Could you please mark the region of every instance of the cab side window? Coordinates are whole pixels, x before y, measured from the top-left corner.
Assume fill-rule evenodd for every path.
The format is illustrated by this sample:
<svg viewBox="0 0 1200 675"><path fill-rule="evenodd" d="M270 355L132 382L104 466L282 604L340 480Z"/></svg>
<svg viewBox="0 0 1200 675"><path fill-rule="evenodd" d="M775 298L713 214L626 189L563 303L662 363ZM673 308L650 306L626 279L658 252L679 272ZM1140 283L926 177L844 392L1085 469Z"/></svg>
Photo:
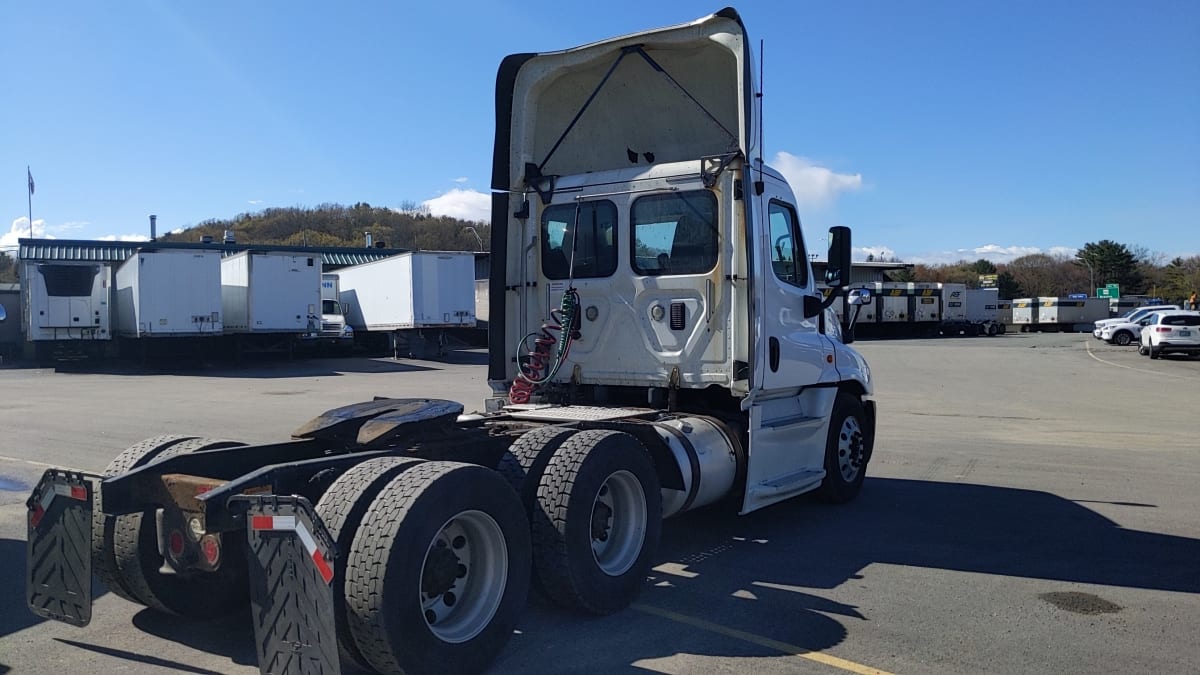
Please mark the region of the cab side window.
<svg viewBox="0 0 1200 675"><path fill-rule="evenodd" d="M769 234L771 250L770 257L772 268L777 278L786 283L801 287L808 286L808 273L809 267L802 239L799 233L799 221L793 208L781 202L771 200L768 208Z"/></svg>

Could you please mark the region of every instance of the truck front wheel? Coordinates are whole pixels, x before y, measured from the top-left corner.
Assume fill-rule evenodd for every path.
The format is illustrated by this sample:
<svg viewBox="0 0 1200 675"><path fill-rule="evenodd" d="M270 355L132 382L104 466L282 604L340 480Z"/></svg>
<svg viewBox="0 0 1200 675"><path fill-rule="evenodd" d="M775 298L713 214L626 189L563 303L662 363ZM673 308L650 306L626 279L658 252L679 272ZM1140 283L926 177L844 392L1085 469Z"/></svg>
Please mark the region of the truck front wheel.
<svg viewBox="0 0 1200 675"><path fill-rule="evenodd" d="M454 462L428 461L406 470L381 489L365 513L348 556L345 585L346 618L359 651L372 668L383 673L470 673L482 671L507 643L527 598L531 562L529 525L517 496L501 476L489 468Z"/></svg>
<svg viewBox="0 0 1200 675"><path fill-rule="evenodd" d="M826 475L820 487L820 493L826 500L836 503L844 503L854 500L861 490L873 444L864 407L858 397L843 391L837 394L830 422L825 458Z"/></svg>
<svg viewBox="0 0 1200 675"><path fill-rule="evenodd" d="M656 551L661 530L662 508L658 477L647 451L635 437L618 431L587 430L570 436L550 459L540 482L533 524L535 566L545 593L559 605L598 614L608 614L627 607L639 593Z"/></svg>

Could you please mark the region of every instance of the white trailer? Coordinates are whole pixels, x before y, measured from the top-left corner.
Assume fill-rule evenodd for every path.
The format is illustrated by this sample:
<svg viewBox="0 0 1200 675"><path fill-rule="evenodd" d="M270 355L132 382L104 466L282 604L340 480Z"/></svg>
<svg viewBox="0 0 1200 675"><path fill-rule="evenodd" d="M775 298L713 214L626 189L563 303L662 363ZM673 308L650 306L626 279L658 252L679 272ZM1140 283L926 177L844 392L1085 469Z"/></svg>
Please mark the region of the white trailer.
<svg viewBox="0 0 1200 675"><path fill-rule="evenodd" d="M221 260L221 298L225 334L285 333L299 335L309 331L314 325L320 303L321 259L312 255L277 251L249 251L238 252Z"/></svg>
<svg viewBox="0 0 1200 675"><path fill-rule="evenodd" d="M1037 319L1030 325L1029 330L1053 332L1092 332L1095 321L1109 318L1109 299L1103 298L1043 297L1038 297Z"/></svg>
<svg viewBox="0 0 1200 675"><path fill-rule="evenodd" d="M474 328L476 324L475 301L474 254L469 252L409 252L339 270L340 300L348 325L353 328L357 340L369 343L386 339L393 353L406 353L414 357L430 357L440 355L447 346L447 329Z"/></svg>
<svg viewBox="0 0 1200 675"><path fill-rule="evenodd" d="M1040 303L1039 298L1019 298L1012 301L1012 323L1022 332L1028 332L1038 324Z"/></svg>
<svg viewBox="0 0 1200 675"><path fill-rule="evenodd" d="M962 284L944 284L947 308L944 332L978 336L983 335L992 336L1006 332L1006 327L1000 320L998 289L968 289Z"/></svg>
<svg viewBox="0 0 1200 675"><path fill-rule="evenodd" d="M112 338L111 321L112 268L107 264L92 262L45 262L25 261L21 268L23 328L27 348L27 355L38 360L82 358L106 353Z"/></svg>
<svg viewBox="0 0 1200 675"><path fill-rule="evenodd" d="M116 316L117 332L120 337L137 338L207 336L220 336L223 330L222 313L221 256L219 251L141 248L116 270Z"/></svg>

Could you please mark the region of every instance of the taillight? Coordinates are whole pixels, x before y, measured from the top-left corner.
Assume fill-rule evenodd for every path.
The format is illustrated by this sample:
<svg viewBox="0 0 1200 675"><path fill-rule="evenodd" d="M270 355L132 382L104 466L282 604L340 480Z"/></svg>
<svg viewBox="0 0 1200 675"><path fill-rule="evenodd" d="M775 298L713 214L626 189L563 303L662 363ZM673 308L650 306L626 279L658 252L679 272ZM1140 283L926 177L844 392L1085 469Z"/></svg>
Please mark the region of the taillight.
<svg viewBox="0 0 1200 675"><path fill-rule="evenodd" d="M1161 333L1169 333L1173 330L1171 327L1163 326L1156 327L1156 332Z"/></svg>

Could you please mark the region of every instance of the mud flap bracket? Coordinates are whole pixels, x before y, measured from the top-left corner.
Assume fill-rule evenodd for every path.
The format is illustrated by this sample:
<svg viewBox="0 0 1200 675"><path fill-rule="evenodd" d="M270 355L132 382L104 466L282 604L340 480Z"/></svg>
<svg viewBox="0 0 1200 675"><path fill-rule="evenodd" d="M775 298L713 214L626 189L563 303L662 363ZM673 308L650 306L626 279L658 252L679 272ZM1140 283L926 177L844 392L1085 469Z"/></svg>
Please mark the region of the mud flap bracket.
<svg viewBox="0 0 1200 675"><path fill-rule="evenodd" d="M90 622L92 610L92 568L91 547L93 504L92 499L94 487L89 474L60 469L47 469L27 501L26 596L28 607L37 616L82 627Z"/></svg>
<svg viewBox="0 0 1200 675"><path fill-rule="evenodd" d="M333 540L308 500L300 496L246 495L231 497L231 509L245 505L248 540L247 550L252 615L260 673L275 675L337 675L340 671L333 604L333 562L336 552Z"/></svg>

